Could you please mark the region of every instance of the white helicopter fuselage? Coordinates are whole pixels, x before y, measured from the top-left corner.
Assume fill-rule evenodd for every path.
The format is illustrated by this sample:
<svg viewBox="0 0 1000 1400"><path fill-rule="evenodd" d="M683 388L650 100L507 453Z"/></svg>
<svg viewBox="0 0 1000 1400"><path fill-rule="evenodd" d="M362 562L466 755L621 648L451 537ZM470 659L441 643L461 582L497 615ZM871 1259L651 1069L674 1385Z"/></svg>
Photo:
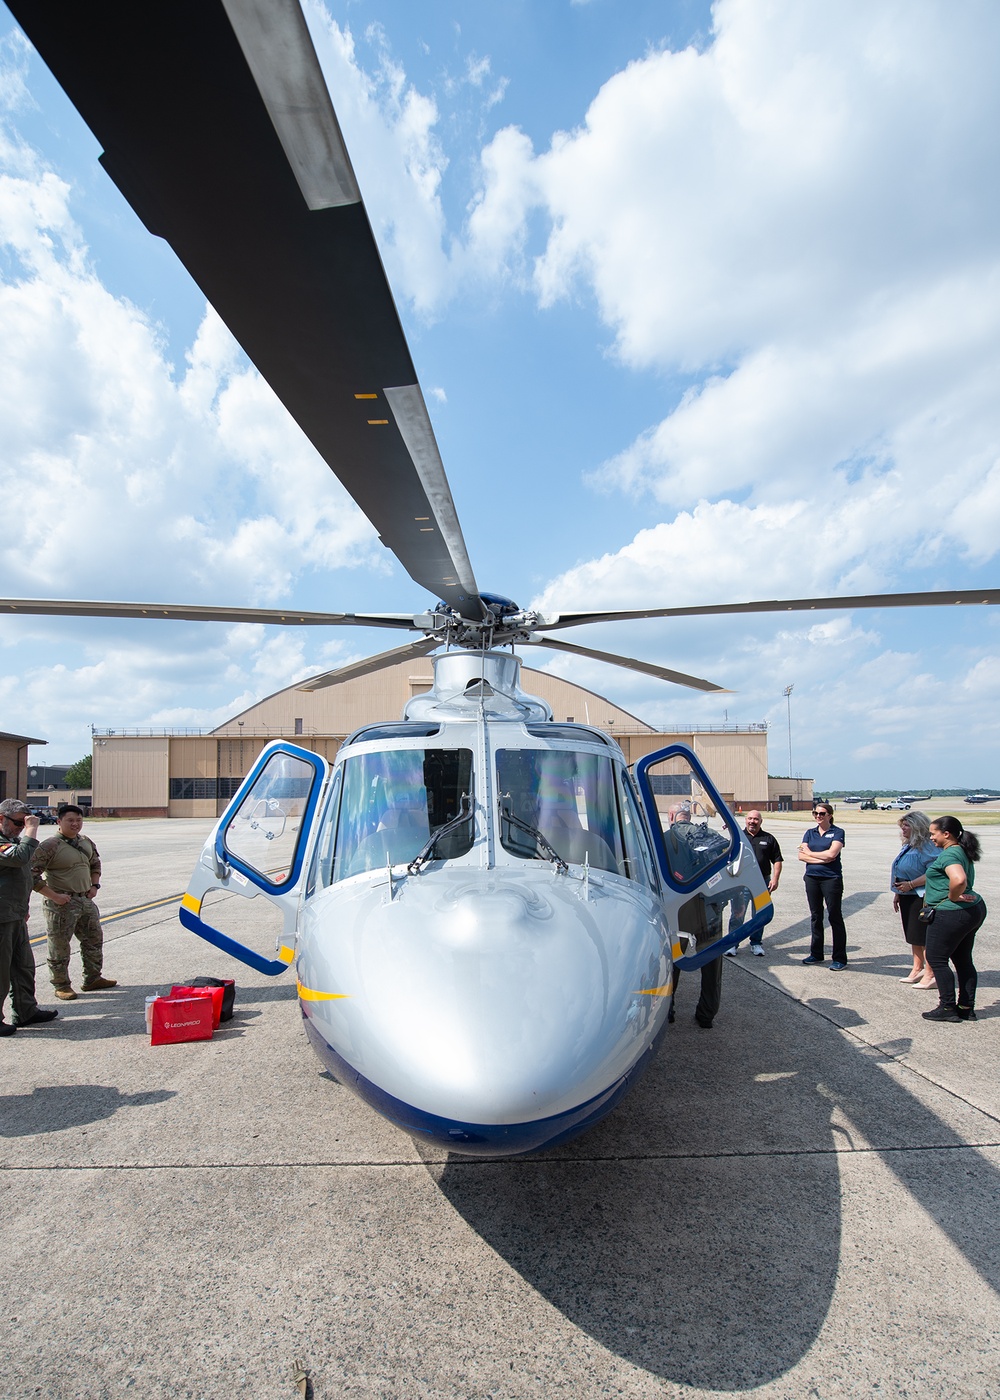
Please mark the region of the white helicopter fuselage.
<svg viewBox="0 0 1000 1400"><path fill-rule="evenodd" d="M309 1038L335 1077L410 1132L462 1152L495 1155L536 1150L578 1132L610 1110L645 1065L667 1023L683 941L694 959L695 928L678 911L704 900L693 881L674 891L657 867L656 836L618 744L596 729L554 723L544 703L518 690L518 660L508 654L458 652L437 659L434 691L411 700L403 722L367 727L346 740L331 768L290 745L270 745L206 844L181 920L204 937L215 933L200 918L201 900L213 885L248 895L265 893L286 912L281 960L263 967L277 972L294 959L299 1000ZM712 906L769 916L759 871L737 834L722 857L712 848ZM289 764L317 770L311 798ZM239 947L218 934L213 940L240 956Z"/></svg>

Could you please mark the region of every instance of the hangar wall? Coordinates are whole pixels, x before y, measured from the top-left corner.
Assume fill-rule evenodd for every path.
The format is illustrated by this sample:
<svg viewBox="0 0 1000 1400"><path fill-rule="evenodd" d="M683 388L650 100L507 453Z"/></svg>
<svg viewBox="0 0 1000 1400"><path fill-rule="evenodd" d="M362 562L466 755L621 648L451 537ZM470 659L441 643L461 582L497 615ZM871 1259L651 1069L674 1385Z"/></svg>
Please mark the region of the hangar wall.
<svg viewBox="0 0 1000 1400"><path fill-rule="evenodd" d="M94 732L94 812L127 816L213 817L221 813L267 743L282 736L332 761L345 737L363 724L398 718L410 696L429 690L434 672L429 661L407 659L394 667L311 693L291 686L264 699L208 733L125 733L108 730ZM550 674L523 668L522 688L547 700L557 720L593 724L615 735L629 763L672 742L684 742L696 752L724 797L735 807L767 806L767 726L694 727L670 732L658 731L605 697Z"/></svg>
<svg viewBox="0 0 1000 1400"><path fill-rule="evenodd" d="M332 734L345 736L366 723L399 718L411 696L428 691L433 683L433 666L427 658L409 659L376 673L313 692L301 691L294 685L269 696L215 729L214 734L236 736L242 731L289 735ZM551 706L555 719L594 724L611 732L626 730L652 732L643 721L598 694L554 676L522 667L522 686L528 692L539 696Z"/></svg>
<svg viewBox="0 0 1000 1400"><path fill-rule="evenodd" d="M27 795L28 765L28 745L45 745L46 740L4 732L0 732L0 801L7 799L17 799L24 801Z"/></svg>

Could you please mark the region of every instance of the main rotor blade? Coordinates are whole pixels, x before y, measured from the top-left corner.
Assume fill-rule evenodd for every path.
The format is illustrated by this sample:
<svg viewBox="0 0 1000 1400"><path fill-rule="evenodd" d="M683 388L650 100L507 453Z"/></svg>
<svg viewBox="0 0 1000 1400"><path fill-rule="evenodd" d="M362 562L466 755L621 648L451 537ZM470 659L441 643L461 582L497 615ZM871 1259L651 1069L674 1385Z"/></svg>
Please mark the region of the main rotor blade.
<svg viewBox="0 0 1000 1400"><path fill-rule="evenodd" d="M419 640L311 678L297 686L296 690L311 692L375 672L394 665L405 659L424 656L441 645L440 640L432 637Z"/></svg>
<svg viewBox="0 0 1000 1400"><path fill-rule="evenodd" d="M371 614L300 612L285 610L167 604L60 600L0 599L0 615L38 615L137 618L156 620L219 621L223 622L299 626L316 626L347 625L415 630L413 614Z"/></svg>
<svg viewBox="0 0 1000 1400"><path fill-rule="evenodd" d="M645 662L548 638L535 637L518 645L539 646L562 652L581 656L611 664L687 687L707 692L728 694L732 692L707 680Z"/></svg>
<svg viewBox="0 0 1000 1400"><path fill-rule="evenodd" d="M10 9L104 148L101 163L151 233L164 237L275 392L414 580L472 621L482 620L484 610L424 400L330 97L297 0L12 0Z"/></svg>
<svg viewBox="0 0 1000 1400"><path fill-rule="evenodd" d="M553 615L554 620L546 620L543 625L549 630L600 622L660 618L796 611L814 611L859 608L916 607L958 605L984 605L1000 603L1000 589L980 589L919 592L802 599L757 601L753 602L646 609L561 613Z"/></svg>

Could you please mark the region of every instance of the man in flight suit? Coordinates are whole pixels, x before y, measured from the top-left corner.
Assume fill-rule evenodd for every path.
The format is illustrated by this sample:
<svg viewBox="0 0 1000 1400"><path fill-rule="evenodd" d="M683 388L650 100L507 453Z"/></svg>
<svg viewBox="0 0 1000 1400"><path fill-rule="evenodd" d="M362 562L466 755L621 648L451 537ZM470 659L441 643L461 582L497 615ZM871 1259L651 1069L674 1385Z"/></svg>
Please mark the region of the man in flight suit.
<svg viewBox="0 0 1000 1400"><path fill-rule="evenodd" d="M37 846L38 819L25 804L15 799L0 801L0 1036L10 1036L19 1028L52 1021L58 1012L39 1008L35 996L35 965L27 929L28 906L32 887L31 860ZM2 1008L10 991L14 1022L4 1021Z"/></svg>
<svg viewBox="0 0 1000 1400"><path fill-rule="evenodd" d="M32 860L35 891L45 896L44 908L48 937L48 966L56 996L63 1001L78 997L70 982L69 967L72 936L76 936L80 945L84 978L81 990L89 992L116 987L117 981L103 977L103 932L94 898L100 887L101 861L93 841L81 834L83 819L80 807L67 804L59 809L58 834L40 843Z"/></svg>

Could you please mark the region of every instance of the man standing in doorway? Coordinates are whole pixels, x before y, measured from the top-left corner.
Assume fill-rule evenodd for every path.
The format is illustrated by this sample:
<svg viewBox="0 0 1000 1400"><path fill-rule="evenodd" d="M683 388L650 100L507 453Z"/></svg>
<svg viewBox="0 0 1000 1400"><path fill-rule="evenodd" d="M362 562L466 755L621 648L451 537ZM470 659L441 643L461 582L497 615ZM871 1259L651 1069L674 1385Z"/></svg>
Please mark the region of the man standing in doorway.
<svg viewBox="0 0 1000 1400"><path fill-rule="evenodd" d="M48 964L55 995L62 1000L73 1000L78 996L71 984L69 970L72 937L76 936L79 942L83 966L82 991L89 992L116 987L117 981L103 977L103 932L94 898L100 888L101 864L99 853L89 837L82 835L83 815L79 807L67 804L59 808L58 834L41 843L32 860L35 891L44 895L44 908L48 937Z"/></svg>
<svg viewBox="0 0 1000 1400"><path fill-rule="evenodd" d="M705 822L693 823L690 802L679 802L669 808L665 843L674 878L683 883L694 881L699 871L707 869L725 845L719 834L711 831ZM678 931L693 935L699 945L712 943L722 935L722 907L699 895L693 895L678 911ZM722 954L701 966L700 994L694 1015L700 1028L711 1029L720 1007L723 961ZM674 1000L680 975L675 968L673 990L668 1020L674 1020Z"/></svg>
<svg viewBox="0 0 1000 1400"><path fill-rule="evenodd" d="M746 815L744 828L769 892L773 895L779 884L783 862L780 847L775 837L762 829L762 816L758 810L752 809ZM751 953L756 956L764 956L763 943L763 927L752 933L749 940ZM741 922L746 916L748 905L744 904L740 911L734 905L732 922ZM727 951L729 956L736 956L738 945Z"/></svg>

